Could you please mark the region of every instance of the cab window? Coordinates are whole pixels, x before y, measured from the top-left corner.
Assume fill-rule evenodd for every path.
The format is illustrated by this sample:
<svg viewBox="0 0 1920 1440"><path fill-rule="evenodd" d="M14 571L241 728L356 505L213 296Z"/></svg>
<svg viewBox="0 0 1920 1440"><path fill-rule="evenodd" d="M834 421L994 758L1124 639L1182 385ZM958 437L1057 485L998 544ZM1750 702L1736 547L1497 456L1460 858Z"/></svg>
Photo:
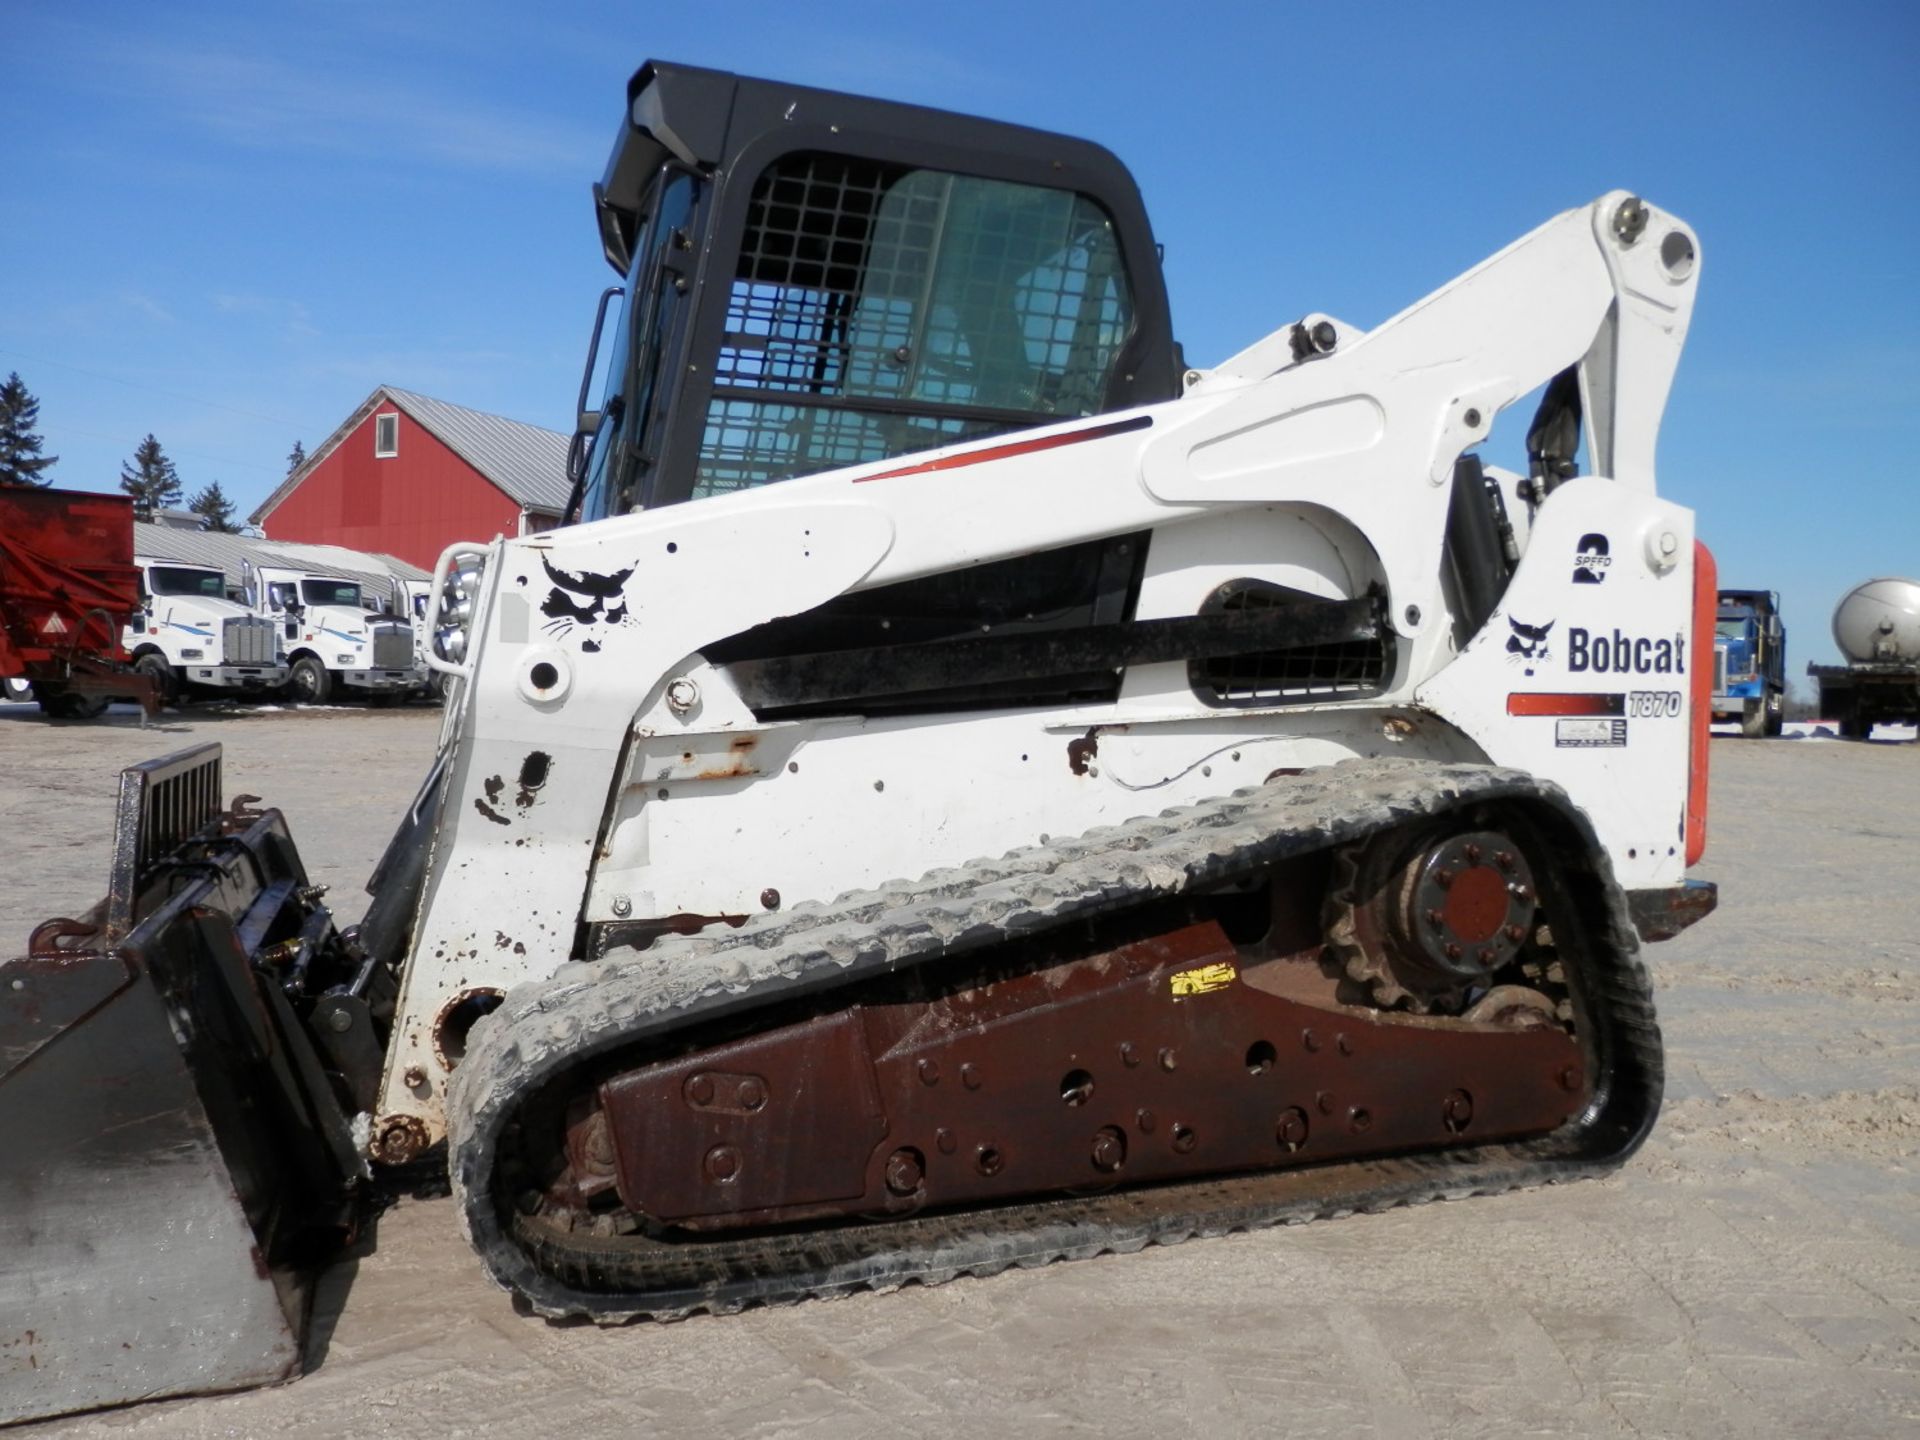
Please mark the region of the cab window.
<svg viewBox="0 0 1920 1440"><path fill-rule="evenodd" d="M1074 192L829 155L787 156L759 178L752 198L697 466L693 495L709 495L1099 411L1135 317L1132 295L1112 221L1096 203Z"/></svg>

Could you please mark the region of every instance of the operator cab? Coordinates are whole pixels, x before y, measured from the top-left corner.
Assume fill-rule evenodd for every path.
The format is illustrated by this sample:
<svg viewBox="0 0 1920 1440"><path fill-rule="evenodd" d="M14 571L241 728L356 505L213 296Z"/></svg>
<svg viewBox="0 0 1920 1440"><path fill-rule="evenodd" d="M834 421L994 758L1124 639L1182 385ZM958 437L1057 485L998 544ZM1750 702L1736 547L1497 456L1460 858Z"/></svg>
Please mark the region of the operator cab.
<svg viewBox="0 0 1920 1440"><path fill-rule="evenodd" d="M601 321L616 295L621 302L604 389L596 408L586 409L596 356L589 355L573 462L577 516L587 521L1177 396L1180 372L1155 248L1137 187L1117 158L1093 143L988 120L675 65L648 63L630 81L628 114L594 198L604 254L624 282L602 297Z"/></svg>

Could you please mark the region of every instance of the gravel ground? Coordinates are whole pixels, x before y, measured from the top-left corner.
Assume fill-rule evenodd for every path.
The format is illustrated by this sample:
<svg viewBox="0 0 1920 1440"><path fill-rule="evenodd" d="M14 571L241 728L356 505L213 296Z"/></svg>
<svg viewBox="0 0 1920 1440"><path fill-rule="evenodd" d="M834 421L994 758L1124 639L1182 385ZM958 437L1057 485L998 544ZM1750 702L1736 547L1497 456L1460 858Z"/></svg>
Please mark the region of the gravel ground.
<svg viewBox="0 0 1920 1440"><path fill-rule="evenodd" d="M406 1201L383 1217L370 1246L326 1279L309 1375L280 1389L106 1412L16 1431L51 1436L631 1435L1007 1435L1852 1436L1916 1434L1920 1398L1920 745L1716 741L1711 846L1701 873L1723 887L1720 913L1652 954L1670 1060L1669 1102L1653 1139L1620 1175L1602 1182L1317 1224L900 1293L606 1332L527 1319L482 1278L445 1200ZM0 825L16 857L0 912L9 949L38 917L83 909L102 889L115 766L209 738L226 745L228 792L258 792L289 812L310 868L349 919L365 904L360 886L423 770L435 737L435 711L238 712L54 726L0 704Z"/></svg>

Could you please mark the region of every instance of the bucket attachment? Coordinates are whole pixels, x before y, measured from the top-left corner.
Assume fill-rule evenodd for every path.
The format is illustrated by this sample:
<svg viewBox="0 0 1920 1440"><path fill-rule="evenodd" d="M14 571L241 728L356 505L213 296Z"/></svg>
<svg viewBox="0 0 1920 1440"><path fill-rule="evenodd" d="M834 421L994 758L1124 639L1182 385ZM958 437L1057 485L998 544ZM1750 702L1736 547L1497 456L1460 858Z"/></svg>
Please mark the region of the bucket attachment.
<svg viewBox="0 0 1920 1440"><path fill-rule="evenodd" d="M272 1384L300 1374L313 1278L355 1231L366 1182L349 1126L353 1085L307 1027L318 997L328 990L325 1033L370 1048L367 996L373 965L360 966L319 903L278 810L222 809L220 746L211 743L122 771L109 895L82 920L51 920L35 929L27 955L0 966L0 1354L0 1424L143 1399Z"/></svg>

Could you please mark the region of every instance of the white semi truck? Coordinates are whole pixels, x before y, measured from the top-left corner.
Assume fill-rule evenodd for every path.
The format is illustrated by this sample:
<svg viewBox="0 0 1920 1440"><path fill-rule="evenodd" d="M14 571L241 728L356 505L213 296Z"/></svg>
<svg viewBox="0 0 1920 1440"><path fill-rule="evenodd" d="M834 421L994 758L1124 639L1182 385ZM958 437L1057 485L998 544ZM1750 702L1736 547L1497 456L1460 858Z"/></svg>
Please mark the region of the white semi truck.
<svg viewBox="0 0 1920 1440"><path fill-rule="evenodd" d="M424 683L424 667L417 658L412 625L389 613L368 613L365 587L357 580L298 569L248 563L248 593L280 635L289 666L287 685L291 697L306 703L324 703L345 691L372 698L405 697Z"/></svg>
<svg viewBox="0 0 1920 1440"><path fill-rule="evenodd" d="M218 568L138 556L140 606L123 631L123 643L137 670L152 676L166 702L196 689L262 694L277 693L290 679L282 643L271 621L228 597L223 572Z"/></svg>

